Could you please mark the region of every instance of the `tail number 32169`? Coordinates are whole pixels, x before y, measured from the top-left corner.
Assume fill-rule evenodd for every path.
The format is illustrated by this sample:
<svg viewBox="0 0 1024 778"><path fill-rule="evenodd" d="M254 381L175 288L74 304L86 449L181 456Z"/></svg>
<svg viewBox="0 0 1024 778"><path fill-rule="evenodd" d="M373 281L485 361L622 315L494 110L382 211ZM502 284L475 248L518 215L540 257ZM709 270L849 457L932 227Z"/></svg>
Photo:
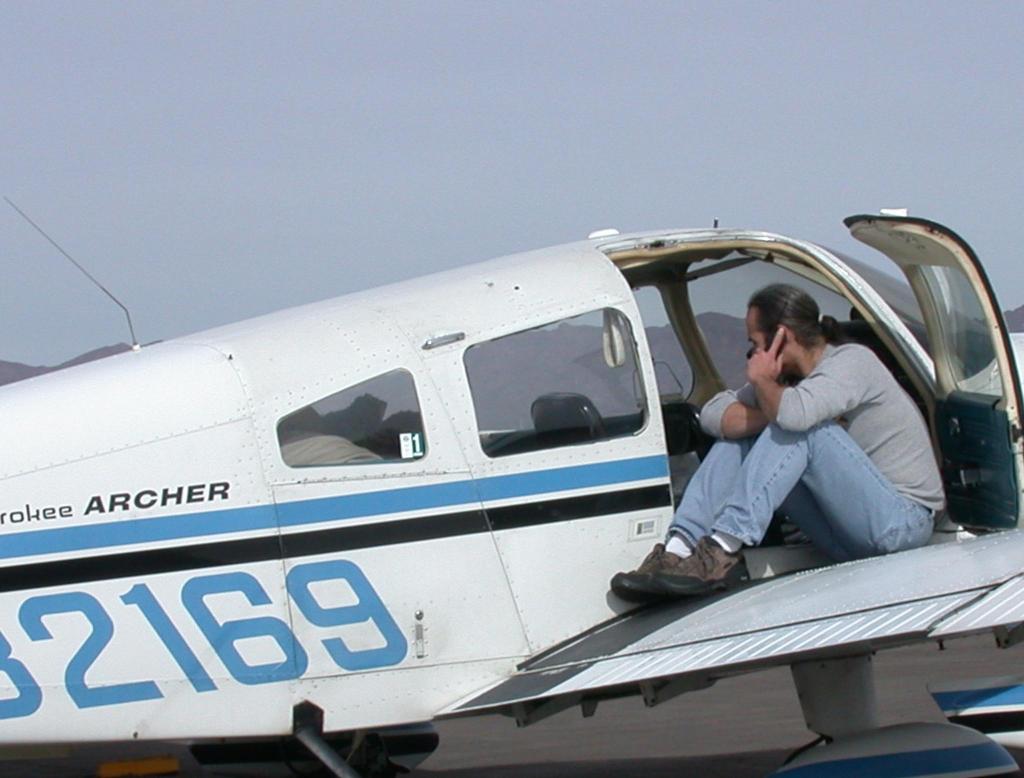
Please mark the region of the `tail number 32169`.
<svg viewBox="0 0 1024 778"><path fill-rule="evenodd" d="M286 589L297 611L314 628L303 634L316 635L330 659L343 671L367 670L399 664L407 654L407 641L363 571L348 560L330 560L292 566L286 577ZM271 598L258 579L245 571L199 575L185 581L180 590L181 604L233 680L249 686L298 679L307 672L310 656L287 622L275 616L265 615L218 620L207 599L224 594L240 595L254 608L271 604ZM86 621L91 631L66 663L63 686L78 709L163 698L163 693L157 681L147 680L90 686L85 676L115 635L116 624L99 599L84 591L38 594L23 601L18 612L19 625L31 642L53 640L46 618L59 614L77 614ZM218 690L217 683L147 584L138 582L119 597L124 607L136 608L197 694ZM0 720L22 717L36 713L43 701L43 692L26 663L12 655L11 643L0 633L0 688L7 686L14 694L0 698ZM239 642L257 637L274 642L280 655L270 662L251 664L239 648ZM371 648L352 648L337 631L342 626L370 623L380 636ZM345 581L356 601L340 605L324 605L316 598L316 584Z"/></svg>

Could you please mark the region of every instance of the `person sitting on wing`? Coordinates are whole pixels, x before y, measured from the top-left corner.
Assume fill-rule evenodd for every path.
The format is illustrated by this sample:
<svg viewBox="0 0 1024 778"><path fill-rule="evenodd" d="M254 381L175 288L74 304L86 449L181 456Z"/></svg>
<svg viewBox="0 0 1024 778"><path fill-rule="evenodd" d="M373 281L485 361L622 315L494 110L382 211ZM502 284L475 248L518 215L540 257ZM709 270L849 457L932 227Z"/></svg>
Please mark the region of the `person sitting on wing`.
<svg viewBox="0 0 1024 778"><path fill-rule="evenodd" d="M611 589L626 598L701 595L730 586L747 577L741 548L760 543L777 508L782 510L816 547L838 562L919 547L931 538L934 514L945 506L944 494L927 427L916 405L870 349L856 344L838 344L836 319L820 315L816 301L794 285L774 284L757 291L749 300L745 324L752 347L748 353L747 382L740 390L717 393L701 410L700 426L717 440L687 486L663 545L659 543L636 571L615 575Z"/></svg>

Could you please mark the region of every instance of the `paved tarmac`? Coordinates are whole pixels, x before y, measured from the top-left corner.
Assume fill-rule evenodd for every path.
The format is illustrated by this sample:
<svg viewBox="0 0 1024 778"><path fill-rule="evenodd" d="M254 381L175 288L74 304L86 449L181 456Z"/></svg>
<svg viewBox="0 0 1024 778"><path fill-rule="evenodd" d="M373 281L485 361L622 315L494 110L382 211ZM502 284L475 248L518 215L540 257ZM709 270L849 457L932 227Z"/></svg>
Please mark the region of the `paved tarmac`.
<svg viewBox="0 0 1024 778"><path fill-rule="evenodd" d="M631 778L687 778L743 778L766 775L778 767L789 752L813 739L805 727L787 667L720 681L709 689L683 695L649 710L636 697L602 703L593 718L583 720L578 709L566 711L527 728L517 729L511 719L495 716L446 721L439 724L440 748L408 778L467 778L487 775L496 778ZM943 652L933 644L883 652L875 657L876 681L883 725L909 721L943 721L926 690L927 681L1024 673L1024 646L997 651L990 636L949 642ZM98 764L114 755L91 747L51 762L16 761L0 764L0 774L6 778L79 778L95 775ZM183 750L142 744L122 748L120 757L127 758L145 753L175 753L182 761L182 776L205 776ZM1013 753L1019 764L1024 764L1024 751Z"/></svg>

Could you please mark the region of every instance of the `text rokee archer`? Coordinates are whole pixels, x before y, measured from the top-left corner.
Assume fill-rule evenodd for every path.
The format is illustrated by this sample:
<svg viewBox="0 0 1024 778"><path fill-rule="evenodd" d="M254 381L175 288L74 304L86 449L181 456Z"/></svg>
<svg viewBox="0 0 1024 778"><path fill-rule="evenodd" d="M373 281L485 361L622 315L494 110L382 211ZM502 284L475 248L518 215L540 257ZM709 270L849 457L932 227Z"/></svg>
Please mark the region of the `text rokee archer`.
<svg viewBox="0 0 1024 778"><path fill-rule="evenodd" d="M142 511L162 507L228 500L231 485L228 481L203 483L141 490L134 492L123 492L93 495L87 501L81 516L133 510ZM25 524L35 522L75 518L74 506L68 504L34 507L30 502L16 509L0 512L0 526Z"/></svg>
<svg viewBox="0 0 1024 778"><path fill-rule="evenodd" d="M0 526L8 524L18 524L62 518L71 518L73 514L73 509L71 505L48 506L42 507L33 507L29 504L25 504L23 508L4 512L0 512Z"/></svg>

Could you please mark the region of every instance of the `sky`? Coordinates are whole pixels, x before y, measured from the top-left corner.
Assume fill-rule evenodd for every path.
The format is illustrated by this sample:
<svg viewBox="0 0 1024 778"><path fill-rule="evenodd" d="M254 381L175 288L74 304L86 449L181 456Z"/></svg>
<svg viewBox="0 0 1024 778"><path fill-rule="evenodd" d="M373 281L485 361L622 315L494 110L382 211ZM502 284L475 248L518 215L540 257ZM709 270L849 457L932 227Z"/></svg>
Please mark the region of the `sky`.
<svg viewBox="0 0 1024 778"><path fill-rule="evenodd" d="M949 225L971 243L986 266L1004 309L1024 304L1024 271L1017 251L1024 183L1024 3L934 2L437 2L11 2L0 3L0 195L9 197L130 308L140 342L164 339L286 307L523 250L582 239L595 228L648 229L725 226L765 229L815 241L869 260L874 252L847 236L842 218L893 206ZM0 200L0 266L4 275L0 359L52 365L93 348L129 339L123 314L10 208Z"/></svg>

